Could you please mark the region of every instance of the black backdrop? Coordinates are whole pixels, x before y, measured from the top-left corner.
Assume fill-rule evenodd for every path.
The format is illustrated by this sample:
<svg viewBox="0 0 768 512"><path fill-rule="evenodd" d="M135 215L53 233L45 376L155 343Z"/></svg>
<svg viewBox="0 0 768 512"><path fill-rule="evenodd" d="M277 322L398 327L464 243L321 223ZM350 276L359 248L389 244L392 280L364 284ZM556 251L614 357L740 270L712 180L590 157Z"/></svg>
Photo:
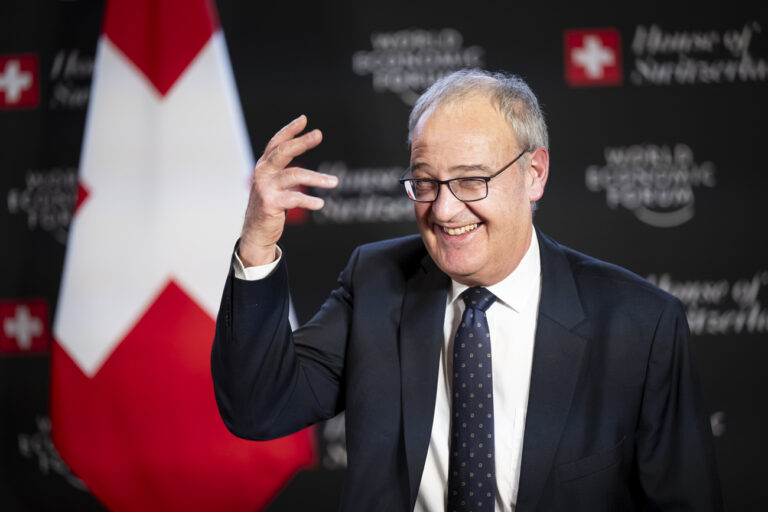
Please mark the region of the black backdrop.
<svg viewBox="0 0 768 512"><path fill-rule="evenodd" d="M525 77L541 100L551 132L551 177L535 220L541 229L564 244L628 268L678 295L685 302L694 338L694 350L710 410L726 505L729 510L759 510L768 421L759 397L766 395L765 363L768 322L768 258L763 143L768 87L768 21L757 3L730 2L720 9L670 2L511 3L442 1L418 3L379 2L251 3L221 0L217 3L252 144L257 154L275 130L302 112L325 133L324 143L304 158L303 164L343 176L340 190L325 194L327 206L323 212L294 216L282 243L290 267L293 297L300 321L307 320L326 296L353 248L360 243L415 232L408 205L394 182L408 160L406 120L413 96L440 74L465 65L507 70ZM0 105L0 306L27 300L53 319L72 205L89 88L103 2L84 0L35 0L0 4L0 74L8 57L36 56L40 97L28 107ZM36 346L27 354L0 344L0 508L14 510L101 509L58 458L51 445L48 412L48 346ZM337 420L317 428L320 450L317 469L299 474L271 506L271 510L334 509L343 472L343 421ZM592 35L608 46L613 39L618 65L592 81L571 57Z"/></svg>

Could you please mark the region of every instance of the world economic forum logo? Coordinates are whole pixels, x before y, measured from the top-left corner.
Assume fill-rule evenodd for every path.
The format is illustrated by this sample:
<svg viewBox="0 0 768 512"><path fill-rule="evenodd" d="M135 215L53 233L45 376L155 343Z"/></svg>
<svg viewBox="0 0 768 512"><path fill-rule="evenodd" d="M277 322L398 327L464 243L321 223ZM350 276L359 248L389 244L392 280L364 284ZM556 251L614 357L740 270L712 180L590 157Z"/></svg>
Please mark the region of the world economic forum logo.
<svg viewBox="0 0 768 512"><path fill-rule="evenodd" d="M607 206L611 209L624 208L632 212L641 222L656 227L673 227L681 225L692 219L695 213L695 191L702 188L713 188L716 184L714 164L710 161L696 162L692 148L683 142L671 145L639 144L624 146L611 146L604 148L604 163L587 166L585 173L585 185L590 192L604 192Z"/></svg>
<svg viewBox="0 0 768 512"><path fill-rule="evenodd" d="M352 68L355 74L362 76L372 75L374 91L381 93L390 92L397 94L406 105L413 105L423 91L440 78L462 68L470 68L483 67L484 48L476 45L465 46L462 34L451 27L438 30L408 29L386 32L373 32L370 37L372 49L356 51L352 57Z"/></svg>

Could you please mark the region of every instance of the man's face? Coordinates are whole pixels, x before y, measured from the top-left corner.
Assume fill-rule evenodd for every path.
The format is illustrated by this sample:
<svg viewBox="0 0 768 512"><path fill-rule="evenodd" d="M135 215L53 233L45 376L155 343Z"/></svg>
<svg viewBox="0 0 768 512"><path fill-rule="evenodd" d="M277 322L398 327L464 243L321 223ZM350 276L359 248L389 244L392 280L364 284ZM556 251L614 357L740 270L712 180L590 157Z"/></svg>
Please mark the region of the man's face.
<svg viewBox="0 0 768 512"><path fill-rule="evenodd" d="M523 158L488 183L488 196L483 200L465 203L458 200L446 186L441 186L437 201L430 203L415 203L415 212L420 231L428 252L439 267L454 280L472 286L487 286L499 282L513 271L529 247L532 234L531 202L541 198L547 176L548 156L544 147L526 155L532 162L521 169ZM520 147L512 129L486 96L476 95L440 106L424 114L414 129L411 158L413 177L445 180L458 177L491 176L526 148Z"/></svg>

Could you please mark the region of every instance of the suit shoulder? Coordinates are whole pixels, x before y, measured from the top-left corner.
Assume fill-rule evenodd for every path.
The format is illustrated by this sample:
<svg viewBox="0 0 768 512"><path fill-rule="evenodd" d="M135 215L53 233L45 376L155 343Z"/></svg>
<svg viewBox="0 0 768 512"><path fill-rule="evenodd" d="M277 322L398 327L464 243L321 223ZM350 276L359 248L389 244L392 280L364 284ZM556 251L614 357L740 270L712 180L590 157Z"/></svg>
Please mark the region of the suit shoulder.
<svg viewBox="0 0 768 512"><path fill-rule="evenodd" d="M681 306L679 299L658 287L639 275L623 267L590 256L565 246L559 245L571 265L577 284L588 285L596 288L603 292L611 291L619 297L632 298L636 300L641 299L657 303L663 306L672 306L677 307Z"/></svg>
<svg viewBox="0 0 768 512"><path fill-rule="evenodd" d="M356 250L361 261L375 261L380 264L387 261L397 264L400 266L409 262L417 264L423 259L426 254L426 250L420 235L416 234L406 236L378 241L361 245Z"/></svg>
<svg viewBox="0 0 768 512"><path fill-rule="evenodd" d="M353 252L340 278L346 277L352 281L369 283L384 280L397 280L407 278L415 273L423 264L426 259L427 252L419 235L407 236L368 243L358 246Z"/></svg>

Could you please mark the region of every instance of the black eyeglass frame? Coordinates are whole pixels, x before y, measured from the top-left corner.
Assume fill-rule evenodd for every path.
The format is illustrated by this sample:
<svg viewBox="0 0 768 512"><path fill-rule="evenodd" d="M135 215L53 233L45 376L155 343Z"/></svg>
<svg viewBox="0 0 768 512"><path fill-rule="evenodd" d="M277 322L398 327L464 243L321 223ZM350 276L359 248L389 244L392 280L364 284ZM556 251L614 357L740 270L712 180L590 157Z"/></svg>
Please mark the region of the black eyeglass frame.
<svg viewBox="0 0 768 512"><path fill-rule="evenodd" d="M434 199L430 200L419 200L412 197L406 191L406 195L414 202L429 203L435 202L438 198L443 184L447 185L449 189L456 199L463 202L473 202L485 199L488 195L488 183L493 179L512 166L516 162L526 153L532 151L531 149L525 149L511 161L496 172L490 176L469 176L454 178L446 180L438 180L430 178L400 178L399 182L407 187L407 182L428 182L437 184L437 187ZM485 194L479 198L466 200L459 197L452 187L450 183L470 180L474 181L479 180L485 181ZM410 170L409 166L403 174L407 174Z"/></svg>

